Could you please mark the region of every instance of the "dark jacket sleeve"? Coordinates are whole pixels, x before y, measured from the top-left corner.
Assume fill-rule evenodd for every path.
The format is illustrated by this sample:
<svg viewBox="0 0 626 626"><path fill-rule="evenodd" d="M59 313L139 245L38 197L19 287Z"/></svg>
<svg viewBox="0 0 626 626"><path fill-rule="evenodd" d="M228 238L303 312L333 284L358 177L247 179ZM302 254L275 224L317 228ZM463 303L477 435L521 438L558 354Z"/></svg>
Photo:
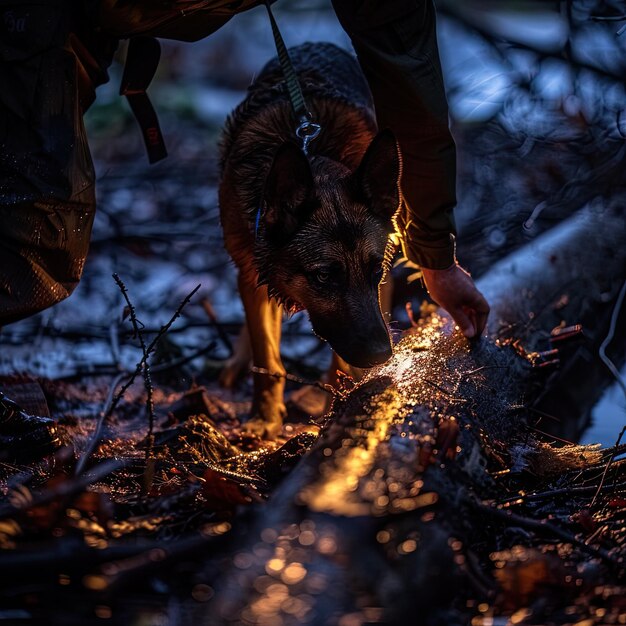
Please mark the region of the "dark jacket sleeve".
<svg viewBox="0 0 626 626"><path fill-rule="evenodd" d="M398 0L383 2L372 0L334 0L335 11L344 28L351 38L360 63L373 93L379 128L392 128L400 143L403 156L402 188L405 202L399 220L405 255L411 260L426 268L445 269L454 263L454 244L455 228L453 210L455 205L456 151L448 126L448 107L444 90L435 29L435 12L432 0Z"/></svg>

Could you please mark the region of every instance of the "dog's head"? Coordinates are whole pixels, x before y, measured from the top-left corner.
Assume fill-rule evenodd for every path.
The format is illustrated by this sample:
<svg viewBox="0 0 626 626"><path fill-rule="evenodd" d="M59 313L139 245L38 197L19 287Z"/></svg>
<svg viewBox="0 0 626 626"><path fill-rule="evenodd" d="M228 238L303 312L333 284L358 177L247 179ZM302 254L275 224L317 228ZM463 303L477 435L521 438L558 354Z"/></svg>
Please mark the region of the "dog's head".
<svg viewBox="0 0 626 626"><path fill-rule="evenodd" d="M368 367L385 362L392 354L389 332L381 313L379 301L379 286L390 258L388 235L394 231L394 216L400 205L401 156L397 142L391 131L385 130L373 139L356 171L352 172L336 162L318 156L310 162L296 144L286 143L278 149L266 180L262 216L256 252L260 283L268 285L269 293L292 310L307 309L314 330L347 362L358 367Z"/></svg>

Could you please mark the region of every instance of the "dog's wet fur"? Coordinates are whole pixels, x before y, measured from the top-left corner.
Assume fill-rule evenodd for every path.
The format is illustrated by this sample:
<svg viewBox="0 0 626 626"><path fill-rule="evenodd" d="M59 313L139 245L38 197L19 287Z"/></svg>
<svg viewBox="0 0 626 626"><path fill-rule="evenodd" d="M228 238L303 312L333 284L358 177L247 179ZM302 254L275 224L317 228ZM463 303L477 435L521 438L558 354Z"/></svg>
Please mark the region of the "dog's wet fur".
<svg viewBox="0 0 626 626"><path fill-rule="evenodd" d="M379 306L379 285L389 265L393 249L389 237L396 227L394 217L400 205L401 158L397 142L390 130L377 131L371 94L355 58L332 44L318 43L299 46L290 50L313 120L322 126L321 135L310 144L308 158L303 152L295 135L296 122L277 59L267 64L250 88L247 97L228 118L222 145L222 176L219 195L225 245L239 269L239 286L246 314L254 365L277 376L256 373L252 428L269 437L278 433L284 416L282 366L279 353L281 313L307 309L315 333L326 340L341 358L355 367L370 367L384 362L392 355L390 336ZM258 229L254 227L260 210Z"/></svg>

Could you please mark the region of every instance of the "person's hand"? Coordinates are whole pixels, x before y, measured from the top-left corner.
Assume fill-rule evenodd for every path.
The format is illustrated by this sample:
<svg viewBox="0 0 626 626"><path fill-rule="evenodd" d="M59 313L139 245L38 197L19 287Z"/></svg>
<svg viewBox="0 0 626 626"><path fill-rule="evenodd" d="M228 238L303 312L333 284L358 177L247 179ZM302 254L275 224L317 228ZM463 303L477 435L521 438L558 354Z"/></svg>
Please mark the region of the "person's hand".
<svg viewBox="0 0 626 626"><path fill-rule="evenodd" d="M437 270L422 268L425 285L432 299L449 313L467 338L478 337L484 330L490 308L487 302L475 285L469 273L464 270L461 266L455 263L449 269Z"/></svg>

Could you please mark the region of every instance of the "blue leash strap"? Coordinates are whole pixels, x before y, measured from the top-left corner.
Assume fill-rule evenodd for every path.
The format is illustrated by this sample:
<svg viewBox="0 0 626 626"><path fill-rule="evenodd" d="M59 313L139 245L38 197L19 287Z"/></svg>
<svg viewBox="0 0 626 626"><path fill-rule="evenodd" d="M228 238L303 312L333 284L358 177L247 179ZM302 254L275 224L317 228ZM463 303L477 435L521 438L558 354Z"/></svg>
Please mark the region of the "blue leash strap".
<svg viewBox="0 0 626 626"><path fill-rule="evenodd" d="M258 235L258 232L260 224L262 209L261 205L260 204L257 210L255 221L255 231L254 229L255 235L255 239Z"/></svg>

